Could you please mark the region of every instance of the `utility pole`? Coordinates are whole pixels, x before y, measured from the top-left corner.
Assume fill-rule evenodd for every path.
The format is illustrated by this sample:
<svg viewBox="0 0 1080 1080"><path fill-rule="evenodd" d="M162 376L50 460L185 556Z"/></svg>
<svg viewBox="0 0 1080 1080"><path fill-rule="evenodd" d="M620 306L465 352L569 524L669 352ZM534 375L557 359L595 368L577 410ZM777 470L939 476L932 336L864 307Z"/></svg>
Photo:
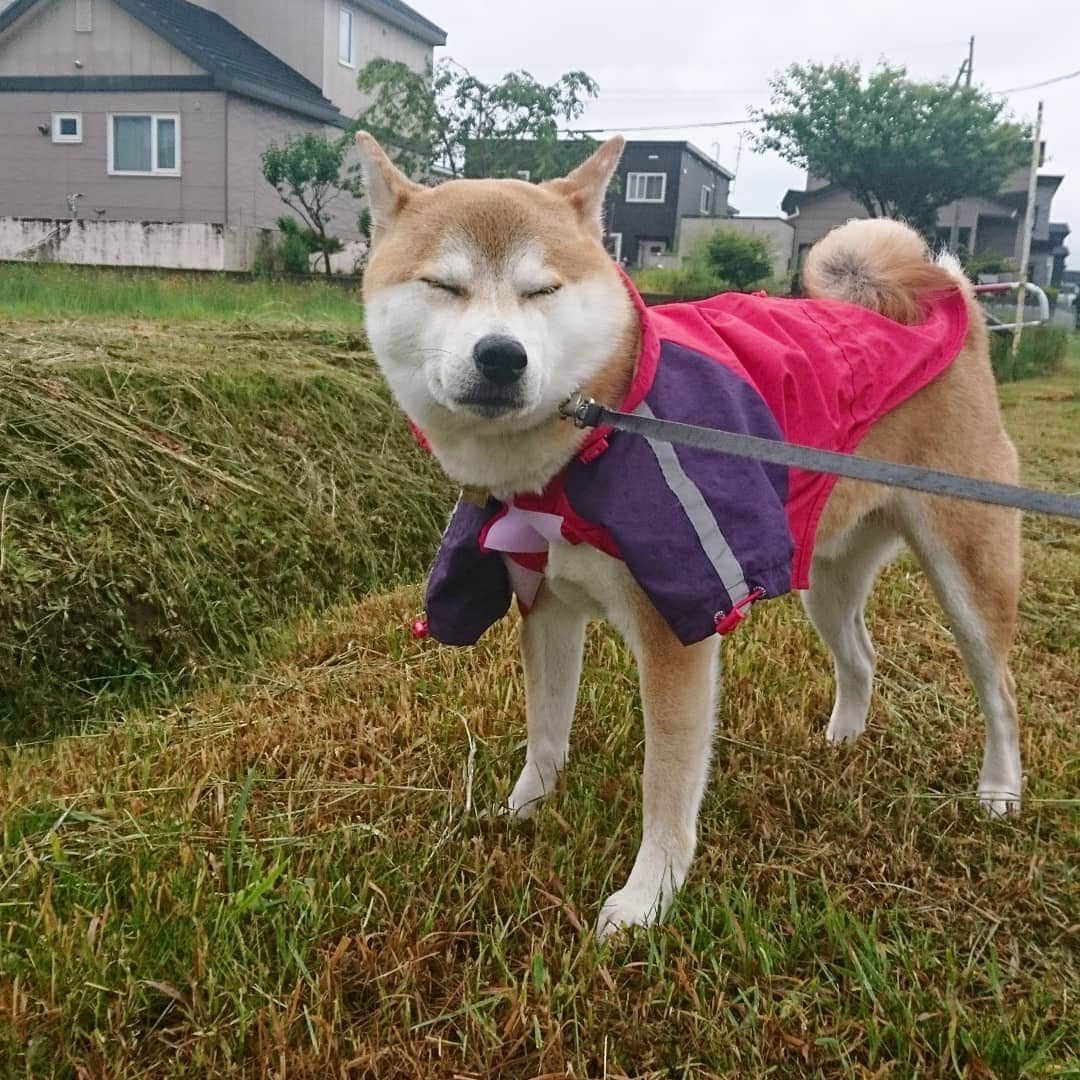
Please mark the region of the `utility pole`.
<svg viewBox="0 0 1080 1080"><path fill-rule="evenodd" d="M969 40L969 51L967 59L962 65L954 83L954 87L959 85L961 77L966 76L966 88L972 86L975 38L973 34ZM959 252L959 239L961 208L961 202L958 198L954 210L954 217L950 233L949 250L956 256Z"/></svg>
<svg viewBox="0 0 1080 1080"><path fill-rule="evenodd" d="M1028 183L1027 200L1022 234L1019 282L1019 291L1011 351L1012 363L1014 368L1020 345L1026 297L1026 287L1034 220L1037 185L1037 176L1041 154L1041 131L1044 102L1039 100L1032 146L1032 156Z"/></svg>

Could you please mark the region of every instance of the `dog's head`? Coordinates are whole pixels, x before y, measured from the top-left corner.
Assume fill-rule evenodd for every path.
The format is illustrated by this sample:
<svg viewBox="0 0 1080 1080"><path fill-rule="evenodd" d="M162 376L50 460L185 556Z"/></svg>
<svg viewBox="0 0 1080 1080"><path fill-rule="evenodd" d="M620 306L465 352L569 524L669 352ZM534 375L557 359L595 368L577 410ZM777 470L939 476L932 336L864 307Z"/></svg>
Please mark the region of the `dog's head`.
<svg viewBox="0 0 1080 1080"><path fill-rule="evenodd" d="M568 177L537 185L515 180L459 180L428 189L405 178L370 135L360 134L358 140L374 227L372 255L365 276L366 326L377 359L401 407L427 435L435 448L529 431L550 421L568 395L597 377L618 346L634 311L612 261L601 244L601 216L604 197L624 145L621 138L610 139Z"/></svg>

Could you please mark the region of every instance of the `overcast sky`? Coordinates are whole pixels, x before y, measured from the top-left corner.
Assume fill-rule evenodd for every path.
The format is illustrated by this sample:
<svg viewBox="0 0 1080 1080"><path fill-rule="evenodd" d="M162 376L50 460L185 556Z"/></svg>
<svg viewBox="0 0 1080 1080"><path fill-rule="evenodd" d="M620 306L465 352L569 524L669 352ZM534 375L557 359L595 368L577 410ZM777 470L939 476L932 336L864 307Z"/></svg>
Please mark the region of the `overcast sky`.
<svg viewBox="0 0 1080 1080"><path fill-rule="evenodd" d="M496 78L508 69L523 68L547 82L569 69L583 69L598 81L601 94L580 122L583 127L610 127L631 137L689 139L737 174L730 200L744 214L776 215L785 190L803 187L803 174L773 155L754 154L745 139L739 154L739 127L678 127L662 132L636 132L635 126L658 124L691 125L746 118L747 108L768 103L768 78L793 61L857 60L866 68L881 59L906 66L914 78L954 78L966 55L968 35L975 34L975 81L985 88L1003 92L1080 69L1080 3L1046 0L1018 18L1019 5L998 0L832 0L828 2L719 3L700 0L663 0L650 4L610 0L548 0L544 3L480 0L413 0L414 6L448 31L448 47L436 52L462 62L479 77ZM1072 223L1070 267L1080 268L1080 77L1038 89L1007 94L1014 117L1033 122L1038 99L1045 100L1046 171L1066 177L1053 203L1052 219Z"/></svg>

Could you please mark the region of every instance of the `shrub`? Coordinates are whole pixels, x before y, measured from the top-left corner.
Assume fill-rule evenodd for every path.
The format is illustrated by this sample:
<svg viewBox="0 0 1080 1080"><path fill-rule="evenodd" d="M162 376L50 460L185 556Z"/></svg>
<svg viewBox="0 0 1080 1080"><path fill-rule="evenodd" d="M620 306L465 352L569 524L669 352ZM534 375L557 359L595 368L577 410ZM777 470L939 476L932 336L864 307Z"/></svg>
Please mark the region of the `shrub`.
<svg viewBox="0 0 1080 1080"><path fill-rule="evenodd" d="M704 262L718 279L728 282L731 288L740 291L747 291L772 276L772 263L768 243L761 237L742 233L729 229L721 229L711 235L704 244Z"/></svg>
<svg viewBox="0 0 1080 1080"><path fill-rule="evenodd" d="M1061 327L1040 326L1024 329L1019 352L1014 362L1011 353L1013 339L1011 332L1000 332L991 334L991 360L996 380L1000 382L1013 381L1047 374L1058 368L1064 360L1068 346L1068 331Z"/></svg>
<svg viewBox="0 0 1080 1080"><path fill-rule="evenodd" d="M298 224L292 217L282 216L277 222L281 235L277 253L283 271L295 274L304 274L309 273L311 248L304 233L300 229Z"/></svg>

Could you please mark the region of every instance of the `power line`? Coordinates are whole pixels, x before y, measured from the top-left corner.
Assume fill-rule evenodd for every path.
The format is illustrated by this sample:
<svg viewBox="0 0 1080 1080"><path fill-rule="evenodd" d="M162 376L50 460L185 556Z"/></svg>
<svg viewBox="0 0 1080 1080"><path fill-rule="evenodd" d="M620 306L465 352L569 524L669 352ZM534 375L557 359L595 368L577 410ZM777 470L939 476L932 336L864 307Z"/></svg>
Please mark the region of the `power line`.
<svg viewBox="0 0 1080 1080"><path fill-rule="evenodd" d="M630 125L622 126L616 125L587 129L576 128L565 130L578 134L598 134L610 131L661 131L735 126L743 126L763 123L763 120L744 119L742 120L729 120L713 122L703 122L651 125Z"/></svg>
<svg viewBox="0 0 1080 1080"><path fill-rule="evenodd" d="M1011 88L996 92L1002 94L1006 94L1019 92L1038 88L1075 78L1080 76L1080 68L1078 70L1046 80L1021 86Z"/></svg>

